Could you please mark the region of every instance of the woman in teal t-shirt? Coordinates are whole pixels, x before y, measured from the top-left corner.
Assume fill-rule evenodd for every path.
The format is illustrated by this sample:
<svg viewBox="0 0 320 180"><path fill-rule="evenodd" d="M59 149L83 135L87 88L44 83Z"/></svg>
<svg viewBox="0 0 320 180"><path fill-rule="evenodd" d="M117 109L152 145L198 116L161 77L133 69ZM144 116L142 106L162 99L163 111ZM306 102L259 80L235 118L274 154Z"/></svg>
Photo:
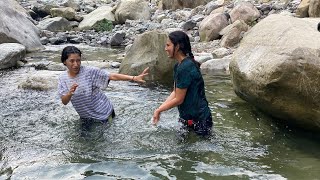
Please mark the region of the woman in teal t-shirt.
<svg viewBox="0 0 320 180"><path fill-rule="evenodd" d="M213 124L212 119L211 112L208 106L208 103L205 96L204 83L200 69L200 64L194 60L188 35L181 31L175 31L170 33L165 48L165 50L170 58L175 59L178 61L174 68L174 89L168 98L162 104L159 108L154 111L153 119L154 125L158 122L160 118L160 113L167 110L172 108L178 106L179 114L180 118L179 119L180 122L194 130L197 134L202 135L207 135L211 133L211 129Z"/></svg>

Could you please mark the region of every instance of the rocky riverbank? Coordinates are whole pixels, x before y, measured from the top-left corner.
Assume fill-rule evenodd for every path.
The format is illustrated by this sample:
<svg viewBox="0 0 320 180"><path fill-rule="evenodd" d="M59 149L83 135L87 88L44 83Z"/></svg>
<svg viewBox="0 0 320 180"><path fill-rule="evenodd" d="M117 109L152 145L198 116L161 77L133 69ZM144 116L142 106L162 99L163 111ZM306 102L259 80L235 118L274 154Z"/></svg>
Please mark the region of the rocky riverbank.
<svg viewBox="0 0 320 180"><path fill-rule="evenodd" d="M26 51L31 51L39 49L41 45L76 44L84 44L92 46L121 47L131 47L136 37L143 33L156 30L158 31L169 32L175 30L182 30L187 32L191 39L194 53L197 60L203 64L202 69L223 71L228 73L228 65L231 59L231 55L237 47L245 33L252 27L270 14L288 14L292 16L296 16L296 10L301 1L261 1L243 2L222 0L214 1L185 1L179 4L178 1L142 0L127 1L123 0L60 0L56 1L50 0L5 0L1 2L8 7L13 7L2 10L4 14L2 22L9 23L18 21L11 18L6 18L6 14L15 13L25 16L19 18L18 22L23 21L24 23L17 23L10 26L17 31L5 32L7 36L26 46ZM19 32L21 26L23 26L22 30L28 33L28 35ZM1 40L4 42L11 42L8 40ZM210 60L218 59L220 61L210 61ZM104 24L100 21L107 20ZM35 37L38 33L40 38ZM30 25L31 21L35 26ZM113 24L106 24L111 21ZM212 63L203 63L207 61ZM28 36L28 38L21 37ZM99 28L96 27L100 24Z"/></svg>
<svg viewBox="0 0 320 180"><path fill-rule="evenodd" d="M19 2L33 18L33 22L41 29L41 39L43 44L82 43L95 46L99 45L126 46L132 44L136 36L145 32L155 30L162 30L179 29L187 31L194 43L200 42L200 33L199 26L202 21L211 14L224 13L230 13L237 7L239 10L241 7L237 5L242 3L225 1L214 1L195 7L181 7L184 9L160 9L166 5L164 2L140 0L132 1L127 4L119 0L115 1L99 0L81 0L77 1L69 0L51 1L47 0L33 1L19 0ZM300 1L293 1L283 2L279 1L257 2L252 1L249 5L242 5L242 11L238 11L244 13L240 16L248 16L246 17L237 17L235 16L233 20L238 19L251 19L249 23L252 26L270 14L290 13L294 16ZM110 11L109 15L122 8L135 6L131 4L139 4L135 7L144 7L148 13L131 8L124 12L130 15L124 18L118 18L106 17L113 21L113 28L109 31L100 31L90 30L95 22L102 18L103 12ZM91 18L90 27L81 23L89 17ZM95 16L94 12L100 9L102 12ZM231 19L227 25L232 24ZM62 17L63 19L54 17ZM142 17L146 14L147 17Z"/></svg>

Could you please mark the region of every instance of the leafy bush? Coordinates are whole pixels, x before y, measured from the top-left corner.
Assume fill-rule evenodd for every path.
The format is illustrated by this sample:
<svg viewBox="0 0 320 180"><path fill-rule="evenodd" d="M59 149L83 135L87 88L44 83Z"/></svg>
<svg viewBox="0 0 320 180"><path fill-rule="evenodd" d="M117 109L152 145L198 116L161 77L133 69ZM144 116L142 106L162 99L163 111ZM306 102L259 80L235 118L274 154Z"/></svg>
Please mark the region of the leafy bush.
<svg viewBox="0 0 320 180"><path fill-rule="evenodd" d="M95 23L93 27L94 30L97 31L111 31L113 29L113 25L112 21L106 19L102 19L104 20L101 20Z"/></svg>

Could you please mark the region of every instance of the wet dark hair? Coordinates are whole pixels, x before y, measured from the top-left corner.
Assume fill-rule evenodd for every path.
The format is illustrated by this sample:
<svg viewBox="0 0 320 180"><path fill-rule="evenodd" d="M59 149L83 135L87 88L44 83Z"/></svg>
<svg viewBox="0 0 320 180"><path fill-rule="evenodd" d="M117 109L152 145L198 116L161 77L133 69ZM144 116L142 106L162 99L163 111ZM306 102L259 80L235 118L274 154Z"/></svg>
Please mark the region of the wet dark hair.
<svg viewBox="0 0 320 180"><path fill-rule="evenodd" d="M181 31L174 31L170 33L169 36L170 41L173 43L174 47L175 48L178 44L179 46L179 50L185 55L191 58L193 61L197 66L198 67L200 67L200 63L196 61L195 62L194 56L191 50L191 46L190 41L188 36L185 32Z"/></svg>
<svg viewBox="0 0 320 180"><path fill-rule="evenodd" d="M82 54L80 50L76 47L74 46L68 46L64 48L61 54L61 61L64 65L64 63L68 58L70 54L78 54L81 58L81 54Z"/></svg>

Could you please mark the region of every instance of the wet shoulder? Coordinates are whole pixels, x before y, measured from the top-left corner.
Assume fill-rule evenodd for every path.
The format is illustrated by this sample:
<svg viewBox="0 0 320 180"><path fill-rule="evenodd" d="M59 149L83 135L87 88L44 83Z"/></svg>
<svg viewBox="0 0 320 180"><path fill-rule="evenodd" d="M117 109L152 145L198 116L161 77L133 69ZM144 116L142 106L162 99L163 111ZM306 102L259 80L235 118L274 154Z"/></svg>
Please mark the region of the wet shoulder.
<svg viewBox="0 0 320 180"><path fill-rule="evenodd" d="M81 66L81 68L80 73L83 74L87 75L88 76L97 74L102 70L96 67L88 66Z"/></svg>
<svg viewBox="0 0 320 180"><path fill-rule="evenodd" d="M180 65L178 65L178 71L189 72L196 70L197 66L196 68L196 65L191 58L186 58L186 59L182 61Z"/></svg>
<svg viewBox="0 0 320 180"><path fill-rule="evenodd" d="M98 71L99 69L99 68L91 66L81 66L81 70L79 71L87 72Z"/></svg>
<svg viewBox="0 0 320 180"><path fill-rule="evenodd" d="M60 81L65 79L68 78L68 71L63 71L65 72L60 73L59 77L58 77Z"/></svg>

